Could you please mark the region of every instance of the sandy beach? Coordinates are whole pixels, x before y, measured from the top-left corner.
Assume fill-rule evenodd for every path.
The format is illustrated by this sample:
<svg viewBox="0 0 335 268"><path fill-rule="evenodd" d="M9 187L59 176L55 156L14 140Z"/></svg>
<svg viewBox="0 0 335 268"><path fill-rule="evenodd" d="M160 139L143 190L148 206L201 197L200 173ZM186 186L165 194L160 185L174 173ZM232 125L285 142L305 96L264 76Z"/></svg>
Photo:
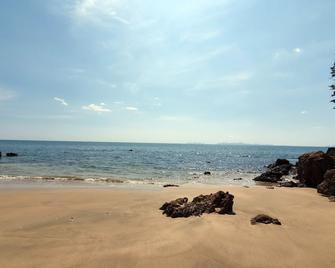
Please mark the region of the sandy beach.
<svg viewBox="0 0 335 268"><path fill-rule="evenodd" d="M335 260L335 241L334 237L335 215L334 203L318 195L314 189L292 189L282 188L268 189L262 186L246 188L238 186L225 187L219 186L184 186L179 188L170 188L153 190L105 189L8 189L0 191L0 267L145 267L307 267L333 267ZM192 197L202 193L206 194L222 189L235 195L234 211L237 215L206 214L200 217L172 219L164 216L158 208L165 202L183 196ZM282 225L250 225L250 218L261 212L281 219Z"/></svg>

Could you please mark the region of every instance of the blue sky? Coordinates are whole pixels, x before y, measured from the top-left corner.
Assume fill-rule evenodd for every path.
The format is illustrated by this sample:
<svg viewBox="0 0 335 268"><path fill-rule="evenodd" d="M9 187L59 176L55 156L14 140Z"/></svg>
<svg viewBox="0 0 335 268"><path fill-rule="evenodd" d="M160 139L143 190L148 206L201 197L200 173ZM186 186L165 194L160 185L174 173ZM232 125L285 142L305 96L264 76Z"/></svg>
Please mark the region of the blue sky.
<svg viewBox="0 0 335 268"><path fill-rule="evenodd" d="M314 1L202 0L167 1L147 0L49 0L7 0L1 1L0 16L0 139L28 139L157 142L199 142L204 143L237 142L264 144L310 145L333 145L335 136L335 112L332 108L328 86L331 82L329 70L335 59L335 37L332 18L335 5L333 0Z"/></svg>

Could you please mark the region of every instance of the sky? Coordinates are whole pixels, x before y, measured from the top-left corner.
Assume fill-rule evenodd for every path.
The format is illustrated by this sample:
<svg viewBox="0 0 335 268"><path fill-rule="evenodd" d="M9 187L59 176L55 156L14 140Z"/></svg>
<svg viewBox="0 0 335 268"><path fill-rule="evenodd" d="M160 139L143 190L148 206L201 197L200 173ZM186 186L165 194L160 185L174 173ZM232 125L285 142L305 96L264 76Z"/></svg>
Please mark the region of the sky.
<svg viewBox="0 0 335 268"><path fill-rule="evenodd" d="M60 140L139 142L204 143L235 143L326 146L335 144L335 111L330 100L330 67L335 61L335 35L333 23L334 0L307 1L289 0L278 1L258 0L171 0L167 1L147 0L3 0L0 4L0 139Z"/></svg>

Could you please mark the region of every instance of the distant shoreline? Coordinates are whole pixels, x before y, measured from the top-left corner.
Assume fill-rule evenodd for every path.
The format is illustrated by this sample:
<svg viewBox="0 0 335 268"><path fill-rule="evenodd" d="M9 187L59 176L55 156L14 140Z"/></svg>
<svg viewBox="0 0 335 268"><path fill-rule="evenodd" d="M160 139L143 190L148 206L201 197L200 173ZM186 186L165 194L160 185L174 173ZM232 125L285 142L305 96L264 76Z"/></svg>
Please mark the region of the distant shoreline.
<svg viewBox="0 0 335 268"><path fill-rule="evenodd" d="M226 142L211 143L191 142L145 142L129 141L131 142L125 141L91 141L65 140L46 140L40 139L42 140L26 139L0 139L0 141L11 142L54 142L58 143L62 142L67 143L103 143L110 144L108 143L114 144L112 143L119 144L145 144L149 145L151 144L156 145L154 144L161 145L214 145L221 146L219 145L226 146L224 145L230 146L228 145L235 146L262 146L283 147L295 147L318 148L325 148L334 147L335 144L331 145L298 145L276 144L259 144L255 143L231 142L232 143Z"/></svg>

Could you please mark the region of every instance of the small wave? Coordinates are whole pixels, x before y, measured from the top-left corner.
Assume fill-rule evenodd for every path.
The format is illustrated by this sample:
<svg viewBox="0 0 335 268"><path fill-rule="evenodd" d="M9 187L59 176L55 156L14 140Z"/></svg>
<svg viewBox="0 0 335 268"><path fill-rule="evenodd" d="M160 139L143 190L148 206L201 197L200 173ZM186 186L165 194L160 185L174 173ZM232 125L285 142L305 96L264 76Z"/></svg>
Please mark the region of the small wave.
<svg viewBox="0 0 335 268"><path fill-rule="evenodd" d="M14 180L23 181L40 181L53 182L51 181L60 182L78 182L97 183L123 183L126 181L122 179L111 178L95 177L89 177L87 178L75 176L24 176L4 175L0 175L0 182L1 180L10 181L16 181Z"/></svg>

